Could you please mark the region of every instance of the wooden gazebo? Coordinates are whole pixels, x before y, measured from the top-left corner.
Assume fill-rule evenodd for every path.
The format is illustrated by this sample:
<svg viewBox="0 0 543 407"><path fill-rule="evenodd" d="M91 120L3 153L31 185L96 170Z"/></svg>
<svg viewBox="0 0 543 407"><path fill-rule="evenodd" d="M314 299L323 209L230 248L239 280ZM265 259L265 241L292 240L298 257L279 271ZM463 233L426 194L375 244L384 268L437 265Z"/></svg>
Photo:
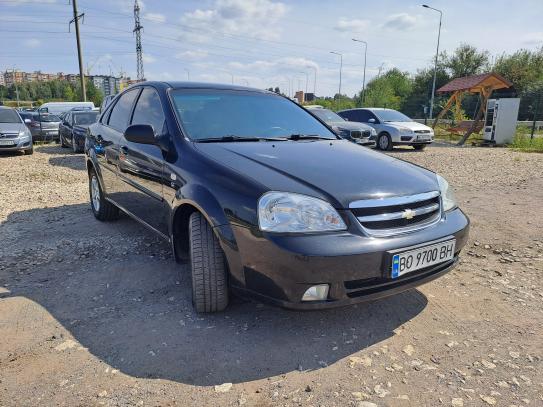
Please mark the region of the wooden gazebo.
<svg viewBox="0 0 543 407"><path fill-rule="evenodd" d="M463 77L454 79L442 87L437 90L437 93L453 93L442 110L436 118L433 124L433 128L435 128L439 120L454 106L456 112L459 113L461 109L461 104L463 96L467 93L472 93L479 94L480 100L479 108L473 121L460 122L456 126L449 129L452 132L464 133L463 137L458 144L462 145L472 133L480 131L484 124L482 121L486 108L487 102L493 91L511 87L513 84L495 72Z"/></svg>

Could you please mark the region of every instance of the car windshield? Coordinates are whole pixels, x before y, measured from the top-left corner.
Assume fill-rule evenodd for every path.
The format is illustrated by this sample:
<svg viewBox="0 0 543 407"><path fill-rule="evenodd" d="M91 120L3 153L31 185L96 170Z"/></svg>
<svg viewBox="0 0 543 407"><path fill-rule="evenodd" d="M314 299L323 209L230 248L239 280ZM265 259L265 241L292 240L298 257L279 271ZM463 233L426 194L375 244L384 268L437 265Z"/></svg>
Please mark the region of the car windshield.
<svg viewBox="0 0 543 407"><path fill-rule="evenodd" d="M97 120L98 112L82 112L80 113L73 113L74 119L74 124L78 125L91 124L96 122Z"/></svg>
<svg viewBox="0 0 543 407"><path fill-rule="evenodd" d="M0 123L21 123L21 119L16 111L11 109L0 109Z"/></svg>
<svg viewBox="0 0 543 407"><path fill-rule="evenodd" d="M385 122L412 122L413 120L404 114L394 110L376 110L372 112L377 115L380 121Z"/></svg>
<svg viewBox="0 0 543 407"><path fill-rule="evenodd" d="M340 122L345 121L342 117L328 109L323 109L317 108L315 109L310 109L311 112L322 120L328 123L331 122Z"/></svg>
<svg viewBox="0 0 543 407"><path fill-rule="evenodd" d="M336 139L334 134L311 115L294 103L280 96L251 91L220 90L212 89L198 89L192 90L180 89L172 91L171 96L177 113L189 137L194 140L212 139L225 137L281 139L293 135L310 135L316 138Z"/></svg>
<svg viewBox="0 0 543 407"><path fill-rule="evenodd" d="M61 120L57 115L49 114L45 114L41 113L43 114L37 115L36 114L35 119L42 122L60 122Z"/></svg>

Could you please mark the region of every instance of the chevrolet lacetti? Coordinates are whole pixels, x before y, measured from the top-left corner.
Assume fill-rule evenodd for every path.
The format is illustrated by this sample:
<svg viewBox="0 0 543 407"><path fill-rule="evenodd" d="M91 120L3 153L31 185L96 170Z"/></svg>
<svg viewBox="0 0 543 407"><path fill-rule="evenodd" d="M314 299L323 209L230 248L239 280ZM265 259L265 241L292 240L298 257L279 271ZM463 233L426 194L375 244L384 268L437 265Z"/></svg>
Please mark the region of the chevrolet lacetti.
<svg viewBox="0 0 543 407"><path fill-rule="evenodd" d="M453 268L468 237L469 220L457 206L452 189L444 178L428 170L341 139L325 123L285 97L266 91L234 86L175 82L143 82L127 89L106 108L97 122L89 127L85 142L91 206L94 216L101 221L115 220L122 211L156 233L170 243L177 261L191 263L192 301L197 311L210 312L225 309L231 293L294 309L317 309L346 305L394 294L437 278Z"/></svg>

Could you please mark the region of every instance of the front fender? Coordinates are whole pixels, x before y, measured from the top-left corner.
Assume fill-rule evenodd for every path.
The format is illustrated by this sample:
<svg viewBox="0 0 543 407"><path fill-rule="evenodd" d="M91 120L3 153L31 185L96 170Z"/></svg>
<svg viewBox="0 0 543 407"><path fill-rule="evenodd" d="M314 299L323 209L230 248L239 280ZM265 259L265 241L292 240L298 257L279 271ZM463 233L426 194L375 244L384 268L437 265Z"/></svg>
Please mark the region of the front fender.
<svg viewBox="0 0 543 407"><path fill-rule="evenodd" d="M229 224L226 216L221 206L218 201L214 196L207 188L200 184L186 184L178 190L175 195L175 201L172 206L174 209L172 212L172 220L178 207L188 204L194 207L204 215L212 227L216 227Z"/></svg>

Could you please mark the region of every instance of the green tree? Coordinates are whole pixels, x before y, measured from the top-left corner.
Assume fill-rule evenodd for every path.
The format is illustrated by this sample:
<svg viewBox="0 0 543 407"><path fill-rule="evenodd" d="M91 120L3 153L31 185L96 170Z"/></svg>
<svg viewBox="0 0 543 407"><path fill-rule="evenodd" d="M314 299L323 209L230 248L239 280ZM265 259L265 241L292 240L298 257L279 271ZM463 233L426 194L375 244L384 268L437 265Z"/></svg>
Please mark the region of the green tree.
<svg viewBox="0 0 543 407"><path fill-rule="evenodd" d="M522 49L510 55L503 55L497 58L493 70L512 82L516 90L520 92L524 91L530 88L537 87L543 84L543 46L535 51Z"/></svg>
<svg viewBox="0 0 543 407"><path fill-rule="evenodd" d="M489 62L489 52L485 50L480 51L474 46L467 44L461 44L453 53L450 57L444 52L442 57L444 66L449 72L450 76L453 78L468 76L482 73L490 69Z"/></svg>
<svg viewBox="0 0 543 407"><path fill-rule="evenodd" d="M400 109L404 100L411 95L413 87L413 81L408 72L403 72L396 68L393 68L382 75L371 80L368 84L366 89L365 102L365 106L381 107L385 107L393 109ZM361 100L362 91L358 96L358 100Z"/></svg>

